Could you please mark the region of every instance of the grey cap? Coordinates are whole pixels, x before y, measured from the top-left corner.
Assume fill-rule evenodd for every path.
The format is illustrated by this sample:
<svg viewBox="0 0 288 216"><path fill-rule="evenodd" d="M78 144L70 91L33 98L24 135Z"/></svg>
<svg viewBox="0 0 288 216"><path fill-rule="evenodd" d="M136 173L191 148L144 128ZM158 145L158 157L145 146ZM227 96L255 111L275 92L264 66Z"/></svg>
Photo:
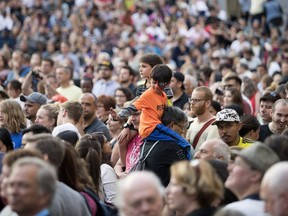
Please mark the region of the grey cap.
<svg viewBox="0 0 288 216"><path fill-rule="evenodd" d="M33 103L37 103L41 105L42 105L46 104L48 100L47 97L42 94L37 92L35 92L31 93L31 94L27 96L23 95L20 96L20 100L23 102L24 102L28 101Z"/></svg>
<svg viewBox="0 0 288 216"><path fill-rule="evenodd" d="M234 151L233 153L238 156L239 156L245 160L252 168L259 171L263 174L274 164L280 161L279 157L277 155L271 148L264 144L260 142L255 143L249 147L239 151Z"/></svg>

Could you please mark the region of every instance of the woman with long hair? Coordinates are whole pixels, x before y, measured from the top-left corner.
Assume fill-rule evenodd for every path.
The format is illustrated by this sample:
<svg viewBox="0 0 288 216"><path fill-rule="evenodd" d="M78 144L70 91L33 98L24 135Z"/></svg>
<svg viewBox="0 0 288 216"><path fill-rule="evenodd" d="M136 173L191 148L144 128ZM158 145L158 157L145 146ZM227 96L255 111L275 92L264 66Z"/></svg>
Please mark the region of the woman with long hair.
<svg viewBox="0 0 288 216"><path fill-rule="evenodd" d="M87 164L89 172L91 176L95 186L98 190L98 193L101 199L101 190L103 190L104 200L109 203L113 204L117 203L116 202L117 177L114 170L111 165L110 159L111 155L111 148L106 138L103 134L98 133L94 133L91 135L87 134L82 137L80 141L76 147L76 149L79 153L81 158L85 160Z"/></svg>
<svg viewBox="0 0 288 216"><path fill-rule="evenodd" d="M0 102L0 127L6 128L9 132L11 137L14 144L14 149L16 148L20 148L22 144L22 135L21 131L26 128L26 119L20 105L15 101L11 99L7 100L5 100Z"/></svg>
<svg viewBox="0 0 288 216"><path fill-rule="evenodd" d="M196 216L204 215L207 216L211 216L215 213L217 204L219 206L220 201L223 197L224 192L224 188L223 184L218 176L216 172L208 162L203 160L194 160L190 162L188 161L183 161L173 164L170 169L171 173L170 183L167 188L166 202L169 209L175 211L176 215L187 216L191 215Z"/></svg>
<svg viewBox="0 0 288 216"><path fill-rule="evenodd" d="M90 209L92 215L96 215L97 211L97 204L91 196L91 193L97 197L97 189L95 187L87 169L86 163L81 159L78 153L73 146L69 143L65 142L65 153L64 158L58 170L58 176L59 180L67 185L76 191L77 191L85 198L86 202Z"/></svg>
<svg viewBox="0 0 288 216"><path fill-rule="evenodd" d="M249 105L243 102L242 96L240 91L236 88L229 88L225 90L224 95L224 104L223 102L224 107L229 106L233 104L236 104L241 107L245 115L246 114L252 114L250 113L251 111Z"/></svg>

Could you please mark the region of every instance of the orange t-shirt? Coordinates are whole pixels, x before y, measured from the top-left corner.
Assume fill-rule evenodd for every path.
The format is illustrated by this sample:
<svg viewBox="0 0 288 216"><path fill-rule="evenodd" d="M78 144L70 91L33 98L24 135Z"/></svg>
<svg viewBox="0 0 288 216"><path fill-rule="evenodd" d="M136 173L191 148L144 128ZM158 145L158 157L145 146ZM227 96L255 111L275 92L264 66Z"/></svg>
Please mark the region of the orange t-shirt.
<svg viewBox="0 0 288 216"><path fill-rule="evenodd" d="M150 88L143 93L133 104L135 106L137 110L141 110L142 112L140 116L139 133L142 138L145 138L150 135L150 134L155 128L158 124L161 124L161 116L162 118L164 108L167 102L167 98L166 94L162 91L162 95L156 94L151 86Z"/></svg>

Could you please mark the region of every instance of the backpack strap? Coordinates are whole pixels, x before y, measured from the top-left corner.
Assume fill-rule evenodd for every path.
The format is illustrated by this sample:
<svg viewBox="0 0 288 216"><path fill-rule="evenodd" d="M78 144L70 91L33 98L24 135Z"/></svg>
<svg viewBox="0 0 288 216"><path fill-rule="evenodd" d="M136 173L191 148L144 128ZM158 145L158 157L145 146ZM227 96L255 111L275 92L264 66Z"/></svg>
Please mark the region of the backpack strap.
<svg viewBox="0 0 288 216"><path fill-rule="evenodd" d="M199 140L200 137L203 133L207 127L211 125L211 123L215 121L215 118L213 118L211 119L205 123L195 137L192 144L193 148L195 149Z"/></svg>
<svg viewBox="0 0 288 216"><path fill-rule="evenodd" d="M145 161L155 146L156 146L156 145L159 142L159 140L155 142L149 150L144 159L141 159L142 161ZM145 147L145 145L143 146L143 152L144 152L144 147ZM145 144L145 143L144 143ZM142 156L143 156L143 155Z"/></svg>

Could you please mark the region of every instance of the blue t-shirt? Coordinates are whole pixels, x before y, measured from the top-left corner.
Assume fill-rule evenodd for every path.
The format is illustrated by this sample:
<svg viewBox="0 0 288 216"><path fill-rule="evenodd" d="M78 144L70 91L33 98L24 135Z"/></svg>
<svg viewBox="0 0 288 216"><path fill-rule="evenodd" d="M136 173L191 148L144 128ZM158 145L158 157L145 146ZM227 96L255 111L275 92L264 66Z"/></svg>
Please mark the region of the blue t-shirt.
<svg viewBox="0 0 288 216"><path fill-rule="evenodd" d="M16 149L21 148L22 142L22 134L21 132L19 133L10 133L13 144L14 149Z"/></svg>

